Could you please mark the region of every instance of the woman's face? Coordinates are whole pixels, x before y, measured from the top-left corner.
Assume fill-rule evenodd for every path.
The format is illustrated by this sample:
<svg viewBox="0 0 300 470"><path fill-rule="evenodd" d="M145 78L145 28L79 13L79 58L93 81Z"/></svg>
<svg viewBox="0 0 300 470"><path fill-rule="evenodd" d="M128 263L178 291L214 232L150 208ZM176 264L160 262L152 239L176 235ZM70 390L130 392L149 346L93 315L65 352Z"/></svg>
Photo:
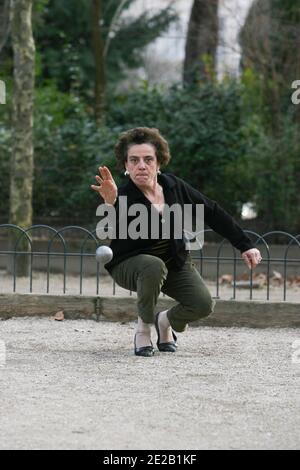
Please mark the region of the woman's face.
<svg viewBox="0 0 300 470"><path fill-rule="evenodd" d="M136 144L129 147L127 155L127 160L125 163L126 170L129 172L130 177L137 186L146 189L152 187L154 182L157 178L157 172L160 166L157 160L155 149L151 144Z"/></svg>

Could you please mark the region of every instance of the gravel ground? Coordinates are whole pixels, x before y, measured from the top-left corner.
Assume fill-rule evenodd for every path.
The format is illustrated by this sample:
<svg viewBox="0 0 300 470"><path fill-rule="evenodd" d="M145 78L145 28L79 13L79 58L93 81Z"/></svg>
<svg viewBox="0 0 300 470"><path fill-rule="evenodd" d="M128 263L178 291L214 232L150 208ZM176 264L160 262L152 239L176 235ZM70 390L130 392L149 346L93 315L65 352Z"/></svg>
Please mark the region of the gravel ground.
<svg viewBox="0 0 300 470"><path fill-rule="evenodd" d="M176 354L157 353L151 358L134 357L132 346L134 323L125 324L82 320L55 321L51 318L13 318L0 323L1 394L0 449L214 449L296 449L300 447L299 379L300 375L300 356L293 347L300 334L296 329L192 328L179 336L179 347Z"/></svg>

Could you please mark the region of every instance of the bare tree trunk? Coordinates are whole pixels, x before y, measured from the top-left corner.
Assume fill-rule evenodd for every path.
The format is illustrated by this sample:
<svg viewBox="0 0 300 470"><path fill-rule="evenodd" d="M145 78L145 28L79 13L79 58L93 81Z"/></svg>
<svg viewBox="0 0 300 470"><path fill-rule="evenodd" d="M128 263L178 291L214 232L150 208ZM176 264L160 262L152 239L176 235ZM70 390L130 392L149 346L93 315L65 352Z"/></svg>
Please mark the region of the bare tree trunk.
<svg viewBox="0 0 300 470"><path fill-rule="evenodd" d="M96 122L101 126L104 122L105 116L104 112L105 104L105 93L106 83L105 68L104 47L104 43L101 32L102 6L102 0L92 0L92 40L94 57L95 67L95 114Z"/></svg>
<svg viewBox="0 0 300 470"><path fill-rule="evenodd" d="M185 56L183 74L183 80L185 85L190 85L202 79L211 79L215 69L216 50L218 42L218 0L194 0L190 15L185 52Z"/></svg>
<svg viewBox="0 0 300 470"><path fill-rule="evenodd" d="M1 51L5 45L9 35L10 29L9 15L10 7L11 0L2 0L2 3L0 7L0 53L2 52Z"/></svg>
<svg viewBox="0 0 300 470"><path fill-rule="evenodd" d="M263 106L270 110L268 117L268 126L275 136L281 132L283 112L282 105L286 99L286 91L291 83L299 77L300 67L299 2L295 7L295 18L289 13L292 3L280 2L273 0L256 0L250 9L240 35L242 50L242 65L244 69L249 68L255 71L256 75L262 80L262 86Z"/></svg>
<svg viewBox="0 0 300 470"><path fill-rule="evenodd" d="M11 12L12 45L13 49L14 59L13 94L12 105L12 152L10 186L10 223L26 228L32 224L32 196L33 174L33 111L35 60L35 46L32 31L32 0L13 0ZM25 273L27 269L27 257L22 257L22 262L17 264L19 265L18 273ZM27 251L28 245L23 237L24 242L18 245L18 249Z"/></svg>
<svg viewBox="0 0 300 470"><path fill-rule="evenodd" d="M299 80L300 78L300 30L299 33L297 36L297 38L295 46L296 55L295 60L296 65L295 68L295 75ZM299 132L300 130L300 104L298 104L296 110L296 117L295 117L298 130ZM299 134L300 136L300 131Z"/></svg>

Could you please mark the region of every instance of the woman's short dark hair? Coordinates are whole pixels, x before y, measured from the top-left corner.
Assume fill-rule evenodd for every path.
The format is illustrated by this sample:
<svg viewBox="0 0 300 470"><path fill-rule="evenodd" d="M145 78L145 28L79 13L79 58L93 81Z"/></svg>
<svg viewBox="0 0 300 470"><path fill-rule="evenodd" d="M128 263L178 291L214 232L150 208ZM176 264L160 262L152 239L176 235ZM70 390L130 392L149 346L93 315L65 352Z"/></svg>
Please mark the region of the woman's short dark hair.
<svg viewBox="0 0 300 470"><path fill-rule="evenodd" d="M154 128L141 127L137 127L129 130L120 134L119 139L115 147L115 155L117 160L117 164L120 169L123 169L125 161L127 161L127 157L129 148L133 145L146 144L151 144L155 148L155 152L157 159L161 166L166 166L169 161L171 157L168 142L163 138L158 129Z"/></svg>

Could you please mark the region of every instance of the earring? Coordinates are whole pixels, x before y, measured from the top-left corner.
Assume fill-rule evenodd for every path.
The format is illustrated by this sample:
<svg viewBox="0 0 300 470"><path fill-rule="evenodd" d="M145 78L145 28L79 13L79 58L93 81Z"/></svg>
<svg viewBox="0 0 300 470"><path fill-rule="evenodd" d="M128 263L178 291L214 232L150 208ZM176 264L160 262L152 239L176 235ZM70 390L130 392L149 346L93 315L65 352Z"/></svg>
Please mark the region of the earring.
<svg viewBox="0 0 300 470"><path fill-rule="evenodd" d="M124 173L125 176L129 175L129 172L126 170Z"/></svg>
<svg viewBox="0 0 300 470"><path fill-rule="evenodd" d="M158 169L157 174L160 175L161 173L160 169L159 171Z"/></svg>

